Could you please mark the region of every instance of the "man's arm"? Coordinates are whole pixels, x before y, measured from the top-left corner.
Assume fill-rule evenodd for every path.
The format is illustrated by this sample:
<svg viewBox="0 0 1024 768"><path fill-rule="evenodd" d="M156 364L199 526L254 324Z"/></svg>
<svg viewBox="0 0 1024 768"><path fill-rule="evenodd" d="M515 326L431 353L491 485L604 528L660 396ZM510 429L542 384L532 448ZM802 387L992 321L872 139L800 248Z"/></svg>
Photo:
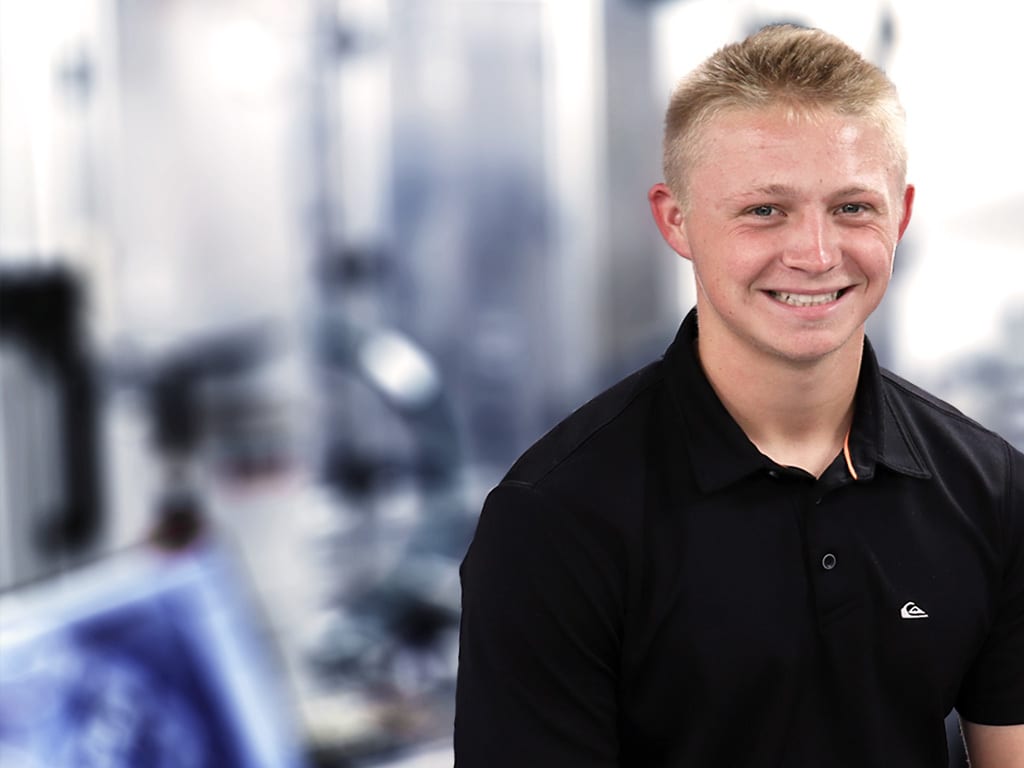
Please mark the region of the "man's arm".
<svg viewBox="0 0 1024 768"><path fill-rule="evenodd" d="M959 713L971 768L1024 768L1024 724L1017 724L1024 720L1024 454L1008 446L1008 492L1000 541L1008 556L1003 568L1003 592L998 603L999 609L984 648L964 681L956 708ZM970 717L991 722L1010 723L1005 725L986 725L971 721Z"/></svg>
<svg viewBox="0 0 1024 768"><path fill-rule="evenodd" d="M993 726L976 724L965 720L960 720L963 731L971 768L1024 768L1024 725Z"/></svg>
<svg viewBox="0 0 1024 768"><path fill-rule="evenodd" d="M615 768L618 764L617 691L622 595L617 594L614 551L609 551L608 539L586 514L575 514L548 501L528 486L513 483L500 486L490 495L482 513L474 540L462 568L463 604L454 737L457 768Z"/></svg>

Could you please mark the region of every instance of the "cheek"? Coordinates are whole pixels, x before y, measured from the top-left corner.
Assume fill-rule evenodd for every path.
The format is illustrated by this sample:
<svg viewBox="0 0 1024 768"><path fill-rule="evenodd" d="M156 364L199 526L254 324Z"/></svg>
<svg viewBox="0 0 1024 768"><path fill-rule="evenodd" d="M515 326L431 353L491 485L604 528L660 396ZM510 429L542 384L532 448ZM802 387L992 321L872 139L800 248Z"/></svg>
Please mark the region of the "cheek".
<svg viewBox="0 0 1024 768"><path fill-rule="evenodd" d="M878 271L884 278L887 282L892 277L895 264L895 252L893 246L887 244L879 249L879 259Z"/></svg>
<svg viewBox="0 0 1024 768"><path fill-rule="evenodd" d="M723 229L696 231L691 236L692 253L694 264L706 273L716 272L736 278L753 274L761 270L775 248L763 232L753 236L749 233Z"/></svg>
<svg viewBox="0 0 1024 768"><path fill-rule="evenodd" d="M887 232L864 232L862 236L857 237L849 243L848 253L852 255L861 271L869 278L880 279L887 281L891 278L894 267L895 241Z"/></svg>

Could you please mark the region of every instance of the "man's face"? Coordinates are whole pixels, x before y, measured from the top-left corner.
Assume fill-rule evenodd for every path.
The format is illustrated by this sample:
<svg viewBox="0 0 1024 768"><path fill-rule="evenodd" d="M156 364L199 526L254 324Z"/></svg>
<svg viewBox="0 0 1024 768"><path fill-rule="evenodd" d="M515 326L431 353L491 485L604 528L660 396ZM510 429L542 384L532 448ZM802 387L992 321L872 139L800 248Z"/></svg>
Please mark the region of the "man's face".
<svg viewBox="0 0 1024 768"><path fill-rule="evenodd" d="M908 221L914 192L899 179L882 130L865 120L832 114L792 117L780 109L729 112L716 117L705 130L700 157L688 175L689 202L684 211L670 201L653 207L663 233L677 251L691 260L696 274L702 355L707 341L726 354L769 356L795 363L811 362L861 343L864 321L881 301L891 276L894 249Z"/></svg>

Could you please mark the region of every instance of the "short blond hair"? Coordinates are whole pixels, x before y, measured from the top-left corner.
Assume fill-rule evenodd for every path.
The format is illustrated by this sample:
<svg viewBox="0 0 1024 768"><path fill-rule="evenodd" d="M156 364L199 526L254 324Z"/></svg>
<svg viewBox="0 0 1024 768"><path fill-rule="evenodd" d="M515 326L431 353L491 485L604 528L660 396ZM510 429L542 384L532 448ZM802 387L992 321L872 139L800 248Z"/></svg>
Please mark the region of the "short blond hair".
<svg viewBox="0 0 1024 768"><path fill-rule="evenodd" d="M895 170L902 182L906 173L905 117L895 86L882 71L841 40L820 30L789 25L770 25L739 42L723 46L686 77L676 87L666 112L663 151L665 182L684 206L688 198L687 172L700 157L703 130L718 115L726 111L755 110L781 107L796 115L811 115L828 112L867 119L881 127L890 146Z"/></svg>

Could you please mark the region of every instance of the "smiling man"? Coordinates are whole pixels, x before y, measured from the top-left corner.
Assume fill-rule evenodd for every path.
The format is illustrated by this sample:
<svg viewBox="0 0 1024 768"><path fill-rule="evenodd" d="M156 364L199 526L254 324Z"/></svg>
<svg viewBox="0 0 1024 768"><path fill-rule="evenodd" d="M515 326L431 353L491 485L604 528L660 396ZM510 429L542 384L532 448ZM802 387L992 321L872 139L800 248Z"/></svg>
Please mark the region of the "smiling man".
<svg viewBox="0 0 1024 768"><path fill-rule="evenodd" d="M455 730L456 765L461 768L767 766L946 768L945 717L957 708L974 768L1024 767L1024 455L949 406L878 366L863 326L886 292L897 244L910 220L915 191L907 185L902 112L891 81L842 42L819 31L780 25L720 50L678 85L666 115L665 179L648 193L653 216L665 240L694 267L698 302L664 356L582 407L526 452L489 496L463 567L463 616Z"/></svg>

